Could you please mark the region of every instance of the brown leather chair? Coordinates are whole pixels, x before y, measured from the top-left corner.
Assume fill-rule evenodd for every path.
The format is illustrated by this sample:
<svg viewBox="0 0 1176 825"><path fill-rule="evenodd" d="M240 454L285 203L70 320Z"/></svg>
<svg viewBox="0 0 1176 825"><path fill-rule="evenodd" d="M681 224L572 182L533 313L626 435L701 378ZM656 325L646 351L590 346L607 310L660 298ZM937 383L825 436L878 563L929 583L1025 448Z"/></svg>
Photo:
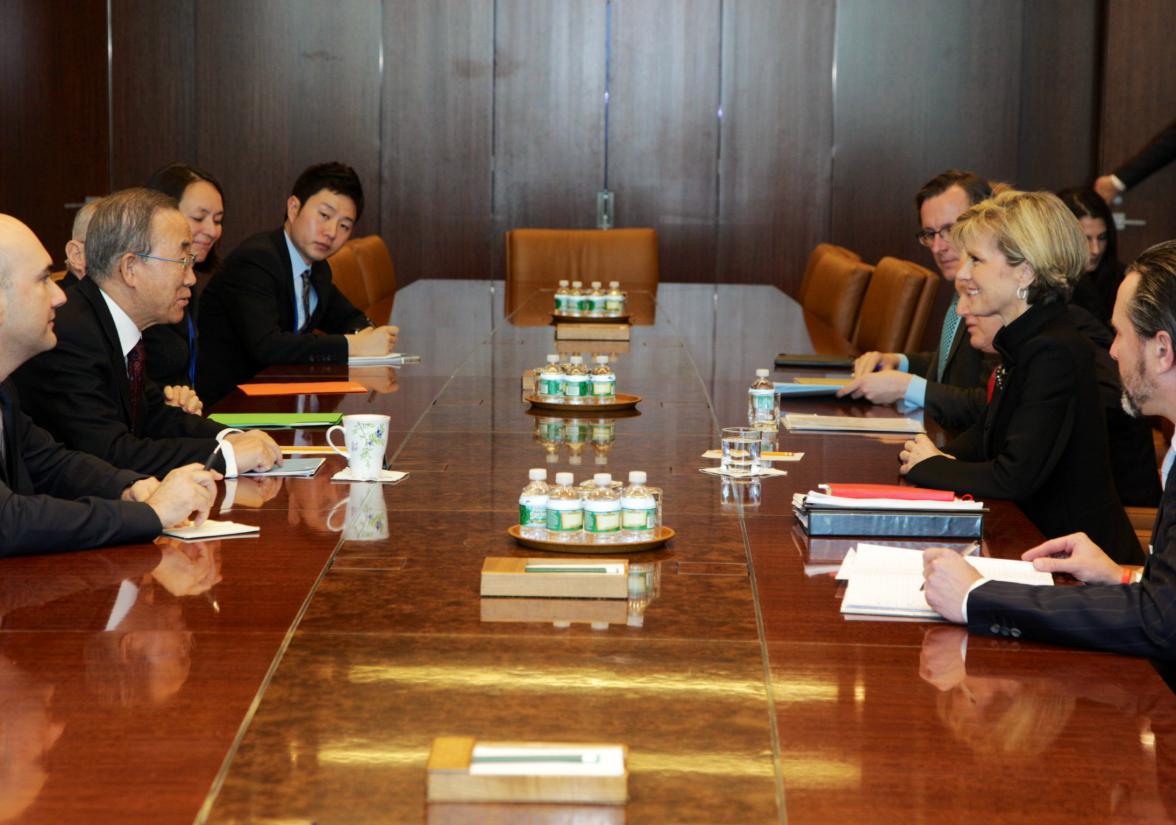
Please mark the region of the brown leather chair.
<svg viewBox="0 0 1176 825"><path fill-rule="evenodd" d="M917 351L923 349L922 340L932 313L940 287L946 283L938 273L909 261L903 261L905 265L922 273L925 279L924 288L915 309L905 345L900 351L905 352Z"/></svg>
<svg viewBox="0 0 1176 825"><path fill-rule="evenodd" d="M559 280L600 281L607 285L608 281L617 280L625 291L641 290L656 294L659 277L659 261L656 230L648 228L601 230L517 229L506 232L506 267L505 312L509 316L537 290L557 288Z"/></svg>
<svg viewBox="0 0 1176 825"><path fill-rule="evenodd" d="M391 315L396 289L396 276L394 266L388 248L380 235L371 235L355 239L348 242L358 262L367 294L365 313L377 325L386 324Z"/></svg>
<svg viewBox="0 0 1176 825"><path fill-rule="evenodd" d="M801 302L803 307L833 328L839 335L849 341L852 337L864 296L871 281L873 269L871 265L853 257L827 252L816 261Z"/></svg>
<svg viewBox="0 0 1176 825"><path fill-rule="evenodd" d="M860 256L847 248L833 244L823 242L814 247L807 261L802 281L795 296L797 301L803 305L807 290L812 281L821 259L827 254L835 254L840 255L852 261L860 261Z"/></svg>
<svg viewBox="0 0 1176 825"><path fill-rule="evenodd" d="M369 304L367 293L359 263L349 242L345 244L333 255L328 258L328 262L331 268L332 280L336 288L354 305L363 312Z"/></svg>
<svg viewBox="0 0 1176 825"><path fill-rule="evenodd" d="M885 256L876 265L862 304L852 342L862 351L902 352L913 349L909 342L921 339L930 311L927 294L930 290L930 302L934 301L934 289L928 279L937 279L936 275L912 262Z"/></svg>

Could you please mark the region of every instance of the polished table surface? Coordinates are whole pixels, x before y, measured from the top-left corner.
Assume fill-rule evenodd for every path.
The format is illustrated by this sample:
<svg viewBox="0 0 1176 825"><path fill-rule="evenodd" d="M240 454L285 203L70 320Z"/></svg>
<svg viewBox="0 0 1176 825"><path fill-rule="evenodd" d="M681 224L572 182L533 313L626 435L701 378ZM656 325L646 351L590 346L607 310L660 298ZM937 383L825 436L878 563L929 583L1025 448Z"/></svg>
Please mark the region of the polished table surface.
<svg viewBox="0 0 1176 825"><path fill-rule="evenodd" d="M845 344L774 288L664 284L654 301L637 296L629 345L586 344L583 351L618 351L618 391L642 395L638 416L583 420L598 444L541 444L540 421L521 400L520 377L554 347L542 293L510 320L502 319L502 283L421 281L397 293L393 318L418 365L350 371L371 390L361 395L229 400L225 408L378 411L392 416L391 465L411 474L397 486L331 483L343 461L332 457L314 479L236 481L226 517L260 525L261 537L194 544L172 542L0 562L0 822L513 822L1168 822L1172 796L1174 695L1148 661L1025 643L971 637L964 656L960 629L926 623L845 620L839 612L840 591L830 572L851 542L806 540L791 515L791 494L833 480L897 481L896 437L780 435L779 448L806 453L783 477L737 486L698 472L719 427L745 421L747 383L778 351L845 351ZM599 468L619 476L640 468L665 491L664 518L679 534L665 549L630 556L650 584L647 594L591 625L584 605L569 605L571 623L484 621L478 574L486 556L529 555L504 533L517 517L517 496L532 465L575 472L577 482ZM630 801L624 808L426 805L424 764L432 738L447 734L516 740L617 741L629 745ZM1012 557L1040 537L1014 505L992 501L983 550ZM830 401L785 401L789 410L891 415L895 412ZM341 377L342 367L270 369L271 378Z"/></svg>

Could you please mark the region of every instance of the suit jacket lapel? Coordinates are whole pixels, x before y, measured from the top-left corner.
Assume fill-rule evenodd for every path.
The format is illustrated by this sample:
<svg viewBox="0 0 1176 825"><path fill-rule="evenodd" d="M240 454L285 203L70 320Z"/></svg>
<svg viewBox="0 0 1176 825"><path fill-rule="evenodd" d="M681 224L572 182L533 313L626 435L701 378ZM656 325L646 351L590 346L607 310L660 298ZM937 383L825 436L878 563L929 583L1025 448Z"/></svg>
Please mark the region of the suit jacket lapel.
<svg viewBox="0 0 1176 825"><path fill-rule="evenodd" d="M284 229L281 227L269 237L274 248L280 267L276 275L279 281L276 294L278 298L280 315L280 324L286 331L297 332L297 314L295 301L298 300L293 287L293 267L286 241Z"/></svg>
<svg viewBox="0 0 1176 825"><path fill-rule="evenodd" d="M127 373L126 360L122 352L119 337L111 314L96 284L90 278L83 278L74 291L85 298L93 313L103 338L103 344L110 364L111 370L121 403L125 422L129 428L131 424L131 412L130 383Z"/></svg>

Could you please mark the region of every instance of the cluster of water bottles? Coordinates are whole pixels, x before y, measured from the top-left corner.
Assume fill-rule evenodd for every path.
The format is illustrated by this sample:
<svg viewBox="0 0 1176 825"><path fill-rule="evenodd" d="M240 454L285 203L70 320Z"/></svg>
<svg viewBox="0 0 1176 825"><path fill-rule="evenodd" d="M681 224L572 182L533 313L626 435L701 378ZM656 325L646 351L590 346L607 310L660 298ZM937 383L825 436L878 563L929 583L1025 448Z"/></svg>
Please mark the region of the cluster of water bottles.
<svg viewBox="0 0 1176 825"><path fill-rule="evenodd" d="M646 472L631 470L627 487L607 473L596 473L592 479L575 487L573 474L569 472L556 473L554 486L547 483L547 469L535 468L528 471L529 482L519 497L519 521L521 533L526 537L548 541L587 544L607 544L646 540L656 535L660 526L660 511L655 489L646 486Z"/></svg>
<svg viewBox="0 0 1176 825"><path fill-rule="evenodd" d="M559 280L555 298L555 313L572 317L621 317L625 315L626 303L626 294L620 289L619 281L610 281L608 289L604 289L600 281L592 281L589 289L584 289L581 281Z"/></svg>
<svg viewBox="0 0 1176 825"><path fill-rule="evenodd" d="M590 370L580 355L572 355L567 362L561 362L559 354L547 354L545 365L537 369L536 390L541 400L551 402L577 403L608 402L616 399L616 375L610 365L608 355L597 355L594 359L596 366Z"/></svg>

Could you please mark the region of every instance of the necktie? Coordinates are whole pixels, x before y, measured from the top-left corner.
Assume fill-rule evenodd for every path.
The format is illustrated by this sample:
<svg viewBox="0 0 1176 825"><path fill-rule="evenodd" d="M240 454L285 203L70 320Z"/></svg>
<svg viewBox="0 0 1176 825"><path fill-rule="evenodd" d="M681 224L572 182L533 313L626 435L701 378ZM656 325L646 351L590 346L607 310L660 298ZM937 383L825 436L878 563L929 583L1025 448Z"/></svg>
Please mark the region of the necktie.
<svg viewBox="0 0 1176 825"><path fill-rule="evenodd" d="M937 380L942 382L947 360L960 320L956 310L958 295L954 294L947 311L941 332L941 337L939 345L939 355L937 367Z"/></svg>
<svg viewBox="0 0 1176 825"><path fill-rule="evenodd" d="M127 371L130 384L131 406L131 431L137 430L140 410L140 401L143 389L146 355L144 342L141 337L134 347L127 353Z"/></svg>
<svg viewBox="0 0 1176 825"><path fill-rule="evenodd" d="M303 332L309 331L311 316L310 300L311 298L311 288L310 271L307 270L302 273L302 282L301 299L303 314L303 323L302 328L298 331Z"/></svg>

